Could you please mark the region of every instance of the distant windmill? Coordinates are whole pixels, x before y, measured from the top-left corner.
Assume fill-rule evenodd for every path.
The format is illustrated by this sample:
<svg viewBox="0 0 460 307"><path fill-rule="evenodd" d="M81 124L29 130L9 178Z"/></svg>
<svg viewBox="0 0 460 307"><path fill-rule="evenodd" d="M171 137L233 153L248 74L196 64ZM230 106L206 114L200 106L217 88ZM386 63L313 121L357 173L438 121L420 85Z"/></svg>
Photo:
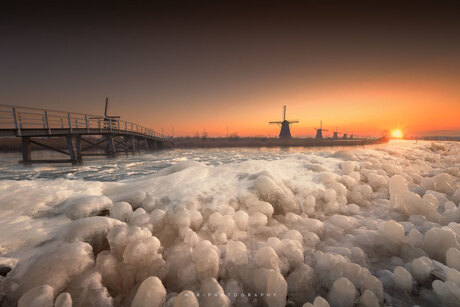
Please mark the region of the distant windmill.
<svg viewBox="0 0 460 307"><path fill-rule="evenodd" d="M324 131L328 131L327 129L323 129L322 126L322 119L320 122L320 128L315 128L313 129L317 130L316 136L316 140L322 140L323 138L322 132Z"/></svg>
<svg viewBox="0 0 460 307"><path fill-rule="evenodd" d="M116 118L120 118L120 116L110 116L106 113L108 113L109 97L106 97L105 108L104 117L107 118L112 119Z"/></svg>
<svg viewBox="0 0 460 307"><path fill-rule="evenodd" d="M344 140L348 139L348 134L346 133L344 133L342 139L344 139Z"/></svg>
<svg viewBox="0 0 460 307"><path fill-rule="evenodd" d="M349 138L351 140L355 139L354 138L354 133L353 131Z"/></svg>
<svg viewBox="0 0 460 307"><path fill-rule="evenodd" d="M281 121L277 121L269 122L269 124L277 124L281 126L280 135L279 133L279 138L291 138L290 127L291 124L298 123L298 120L296 120L290 121L286 120L286 106L287 105L283 106L283 120Z"/></svg>
<svg viewBox="0 0 460 307"><path fill-rule="evenodd" d="M336 127L336 130L333 134L333 139L336 140L338 139L338 134L342 134L342 133L337 131L338 127Z"/></svg>
<svg viewBox="0 0 460 307"><path fill-rule="evenodd" d="M113 126L114 122L116 122L117 121L112 119L117 119L121 117L119 116L110 116L106 113L108 113L109 99L109 97L106 97L105 108L104 117L103 121L104 119L105 126L110 126L109 123L110 122L111 122ZM90 119L98 119L98 117L90 117Z"/></svg>

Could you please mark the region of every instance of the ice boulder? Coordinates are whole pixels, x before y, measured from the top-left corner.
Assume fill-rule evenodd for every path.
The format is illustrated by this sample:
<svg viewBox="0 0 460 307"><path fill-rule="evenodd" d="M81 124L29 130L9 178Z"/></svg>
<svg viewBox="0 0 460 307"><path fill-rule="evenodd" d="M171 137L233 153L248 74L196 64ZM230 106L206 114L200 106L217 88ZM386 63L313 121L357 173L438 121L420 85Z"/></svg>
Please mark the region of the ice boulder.
<svg viewBox="0 0 460 307"><path fill-rule="evenodd" d="M73 303L72 304L72 299L71 295L67 292L63 292L57 296L55 300L54 307L72 307Z"/></svg>
<svg viewBox="0 0 460 307"><path fill-rule="evenodd" d="M192 291L188 290L184 290L178 294L175 298L173 307L199 307L199 304L197 299L195 295Z"/></svg>
<svg viewBox="0 0 460 307"><path fill-rule="evenodd" d="M130 204L126 202L116 202L110 209L110 217L117 219L121 221L126 222L131 214L132 214L132 208Z"/></svg>
<svg viewBox="0 0 460 307"><path fill-rule="evenodd" d="M317 281L313 269L309 266L303 263L301 263L290 273L286 279L288 286L288 296L290 300L292 300L298 304L300 304L304 302L310 298L314 297L315 291Z"/></svg>
<svg viewBox="0 0 460 307"><path fill-rule="evenodd" d="M92 306L109 307L113 306L113 300L109 293L107 289L102 283L102 277L100 273L96 271L91 269L78 276L70 281L68 286L66 289L71 295L74 306Z"/></svg>
<svg viewBox="0 0 460 307"><path fill-rule="evenodd" d="M58 293L63 290L71 278L83 272L94 265L93 251L90 245L86 243L80 242L69 243L65 242L59 242L53 245L43 246L36 256L26 260L20 261L16 267L8 275L8 279L4 281L2 286L6 291L8 300L15 301L24 293L33 288L42 285L48 285Z"/></svg>
<svg viewBox="0 0 460 307"><path fill-rule="evenodd" d="M249 214L242 210L238 210L235 214L234 216L234 220L236 225L240 230L244 231L248 228Z"/></svg>
<svg viewBox="0 0 460 307"><path fill-rule="evenodd" d="M426 281L429 277L431 272L435 267L432 260L430 258L426 257L422 257L412 260L412 261L410 266L412 274L417 281L421 283L422 282Z"/></svg>
<svg viewBox="0 0 460 307"><path fill-rule="evenodd" d="M141 283L131 304L131 307L147 307L145 306L154 307L158 307L164 304L166 296L166 290L163 285L161 281L158 277L152 276L147 278Z"/></svg>
<svg viewBox="0 0 460 307"><path fill-rule="evenodd" d="M198 243L194 248L192 254L192 259L195 264L197 273L200 280L203 280L212 277L216 278L219 270L219 259L220 257L218 248L209 241L205 240Z"/></svg>
<svg viewBox="0 0 460 307"><path fill-rule="evenodd" d="M306 303L301 306L303 307L330 307L330 306L326 299L322 298L321 296L317 296L314 300L313 303Z"/></svg>
<svg viewBox="0 0 460 307"><path fill-rule="evenodd" d="M443 282L439 280L435 280L432 284L433 290L443 303L449 307L456 307L460 305L460 287L457 286L454 282L450 281Z"/></svg>
<svg viewBox="0 0 460 307"><path fill-rule="evenodd" d="M275 270L262 268L258 268L256 272L253 277L255 281L257 291L264 294L263 300L266 305L271 307L280 306L286 306L286 298L288 290L288 286L286 281L281 273Z"/></svg>
<svg viewBox="0 0 460 307"><path fill-rule="evenodd" d="M374 292L373 292L369 290L365 290L359 299L359 306L362 307L378 307L380 306L378 298L375 296Z"/></svg>
<svg viewBox="0 0 460 307"><path fill-rule="evenodd" d="M341 163L342 174L347 175L351 174L355 169L355 162L351 161L345 161Z"/></svg>
<svg viewBox="0 0 460 307"><path fill-rule="evenodd" d="M68 217L72 219L78 219L87 217L92 215L96 215L100 214L104 210L108 210L112 205L112 201L108 197L104 196L94 195L96 196L90 196L82 197L70 200L64 203L63 206L65 207L64 214Z"/></svg>
<svg viewBox="0 0 460 307"><path fill-rule="evenodd" d="M447 227L440 228L438 227L433 227L426 232L424 238L424 249L431 257L444 263L445 263L446 259L446 253L448 249L453 248L460 249L460 244L458 236L453 230Z"/></svg>
<svg viewBox="0 0 460 307"><path fill-rule="evenodd" d="M273 206L274 210L274 214L282 214L284 215L289 212L300 213L300 205L291 190L281 183L277 183L272 179L266 176L259 176L254 181L253 187L256 191L260 199L269 203Z"/></svg>
<svg viewBox="0 0 460 307"><path fill-rule="evenodd" d="M446 263L448 267L454 268L460 271L460 250L456 248L452 247L453 248L449 248L446 253Z"/></svg>
<svg viewBox="0 0 460 307"><path fill-rule="evenodd" d="M255 261L258 266L262 268L273 269L274 269L279 271L279 261L278 256L274 249L271 246L267 245L258 249L255 255Z"/></svg>
<svg viewBox="0 0 460 307"><path fill-rule="evenodd" d="M416 215L420 214L426 217L432 221L437 222L441 220L441 216L436 210L436 208L429 200L421 198L418 194L409 191L406 180L400 175L395 175L390 178L389 184L390 200L390 208L393 210L399 211L409 216L412 215Z"/></svg>
<svg viewBox="0 0 460 307"><path fill-rule="evenodd" d="M412 290L412 275L404 268L405 267L399 266L394 269L394 278L395 286L400 289L409 292L413 291Z"/></svg>
<svg viewBox="0 0 460 307"><path fill-rule="evenodd" d="M18 307L30 307L34 306L47 307L53 307L53 288L47 285L42 285L33 288L28 291L22 295L18 301Z"/></svg>
<svg viewBox="0 0 460 307"><path fill-rule="evenodd" d="M357 293L355 286L345 277L342 277L334 281L332 288L329 292L328 296L328 300L331 306L332 307L349 307L354 306Z"/></svg>
<svg viewBox="0 0 460 307"><path fill-rule="evenodd" d="M201 284L200 291L201 295L200 296L200 306L207 307L212 307L216 306L229 307L230 305L230 300L225 294L221 286L215 278L208 278L203 280Z"/></svg>
<svg viewBox="0 0 460 307"><path fill-rule="evenodd" d="M236 265L243 265L248 263L248 258L246 246L240 241L229 240L227 243L226 248L226 254L225 261L228 263L232 263Z"/></svg>

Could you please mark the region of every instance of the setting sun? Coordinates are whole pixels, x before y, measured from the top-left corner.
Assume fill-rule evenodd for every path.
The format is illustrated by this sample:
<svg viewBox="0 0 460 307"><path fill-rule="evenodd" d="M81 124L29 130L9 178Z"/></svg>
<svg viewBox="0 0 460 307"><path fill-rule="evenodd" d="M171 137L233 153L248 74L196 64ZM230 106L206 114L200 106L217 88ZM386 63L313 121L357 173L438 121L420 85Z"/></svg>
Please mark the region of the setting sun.
<svg viewBox="0 0 460 307"><path fill-rule="evenodd" d="M403 136L403 132L399 129L395 130L394 130L391 132L392 136L392 137L397 138L402 138Z"/></svg>

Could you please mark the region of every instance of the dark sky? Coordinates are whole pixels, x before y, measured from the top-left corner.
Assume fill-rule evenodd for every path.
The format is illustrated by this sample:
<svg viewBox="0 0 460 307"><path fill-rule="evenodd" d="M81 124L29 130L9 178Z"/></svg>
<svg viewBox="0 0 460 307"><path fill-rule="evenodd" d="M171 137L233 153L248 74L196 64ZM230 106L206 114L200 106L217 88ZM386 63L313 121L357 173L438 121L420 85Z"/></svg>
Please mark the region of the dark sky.
<svg viewBox="0 0 460 307"><path fill-rule="evenodd" d="M455 3L436 1L363 2L351 1L296 1L262 2L243 1L187 2L164 1L153 4L133 1L128 4L56 1L17 1L0 5L0 103L101 114L106 95L111 97L111 111L128 120L136 121L153 128L170 130L173 125L177 134L187 135L205 129L212 135L223 135L228 127L241 135L275 135L278 129L267 125L268 120L279 120L282 104L288 104L288 115L302 121L292 133L307 136L322 118L327 124L370 134L398 125L414 134L435 130L460 130L458 119L460 112L460 12Z"/></svg>

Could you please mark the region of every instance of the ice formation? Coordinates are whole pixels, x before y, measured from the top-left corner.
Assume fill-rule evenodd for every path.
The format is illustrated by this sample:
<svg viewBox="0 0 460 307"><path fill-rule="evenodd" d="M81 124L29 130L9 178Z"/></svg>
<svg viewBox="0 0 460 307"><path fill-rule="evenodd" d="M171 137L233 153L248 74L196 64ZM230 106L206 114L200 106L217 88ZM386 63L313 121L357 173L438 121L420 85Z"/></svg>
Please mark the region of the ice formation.
<svg viewBox="0 0 460 307"><path fill-rule="evenodd" d="M174 165L149 174L118 181L106 182L64 178L32 180L1 180L0 193L0 305L5 306L256 306L312 306L316 307L406 305L460 306L460 143L401 142L362 149L282 152L274 156L261 151L251 159L242 159L239 151L223 153L217 160L210 151L197 152L200 162L175 156ZM144 166L159 160L153 156L145 156L140 163Z"/></svg>

